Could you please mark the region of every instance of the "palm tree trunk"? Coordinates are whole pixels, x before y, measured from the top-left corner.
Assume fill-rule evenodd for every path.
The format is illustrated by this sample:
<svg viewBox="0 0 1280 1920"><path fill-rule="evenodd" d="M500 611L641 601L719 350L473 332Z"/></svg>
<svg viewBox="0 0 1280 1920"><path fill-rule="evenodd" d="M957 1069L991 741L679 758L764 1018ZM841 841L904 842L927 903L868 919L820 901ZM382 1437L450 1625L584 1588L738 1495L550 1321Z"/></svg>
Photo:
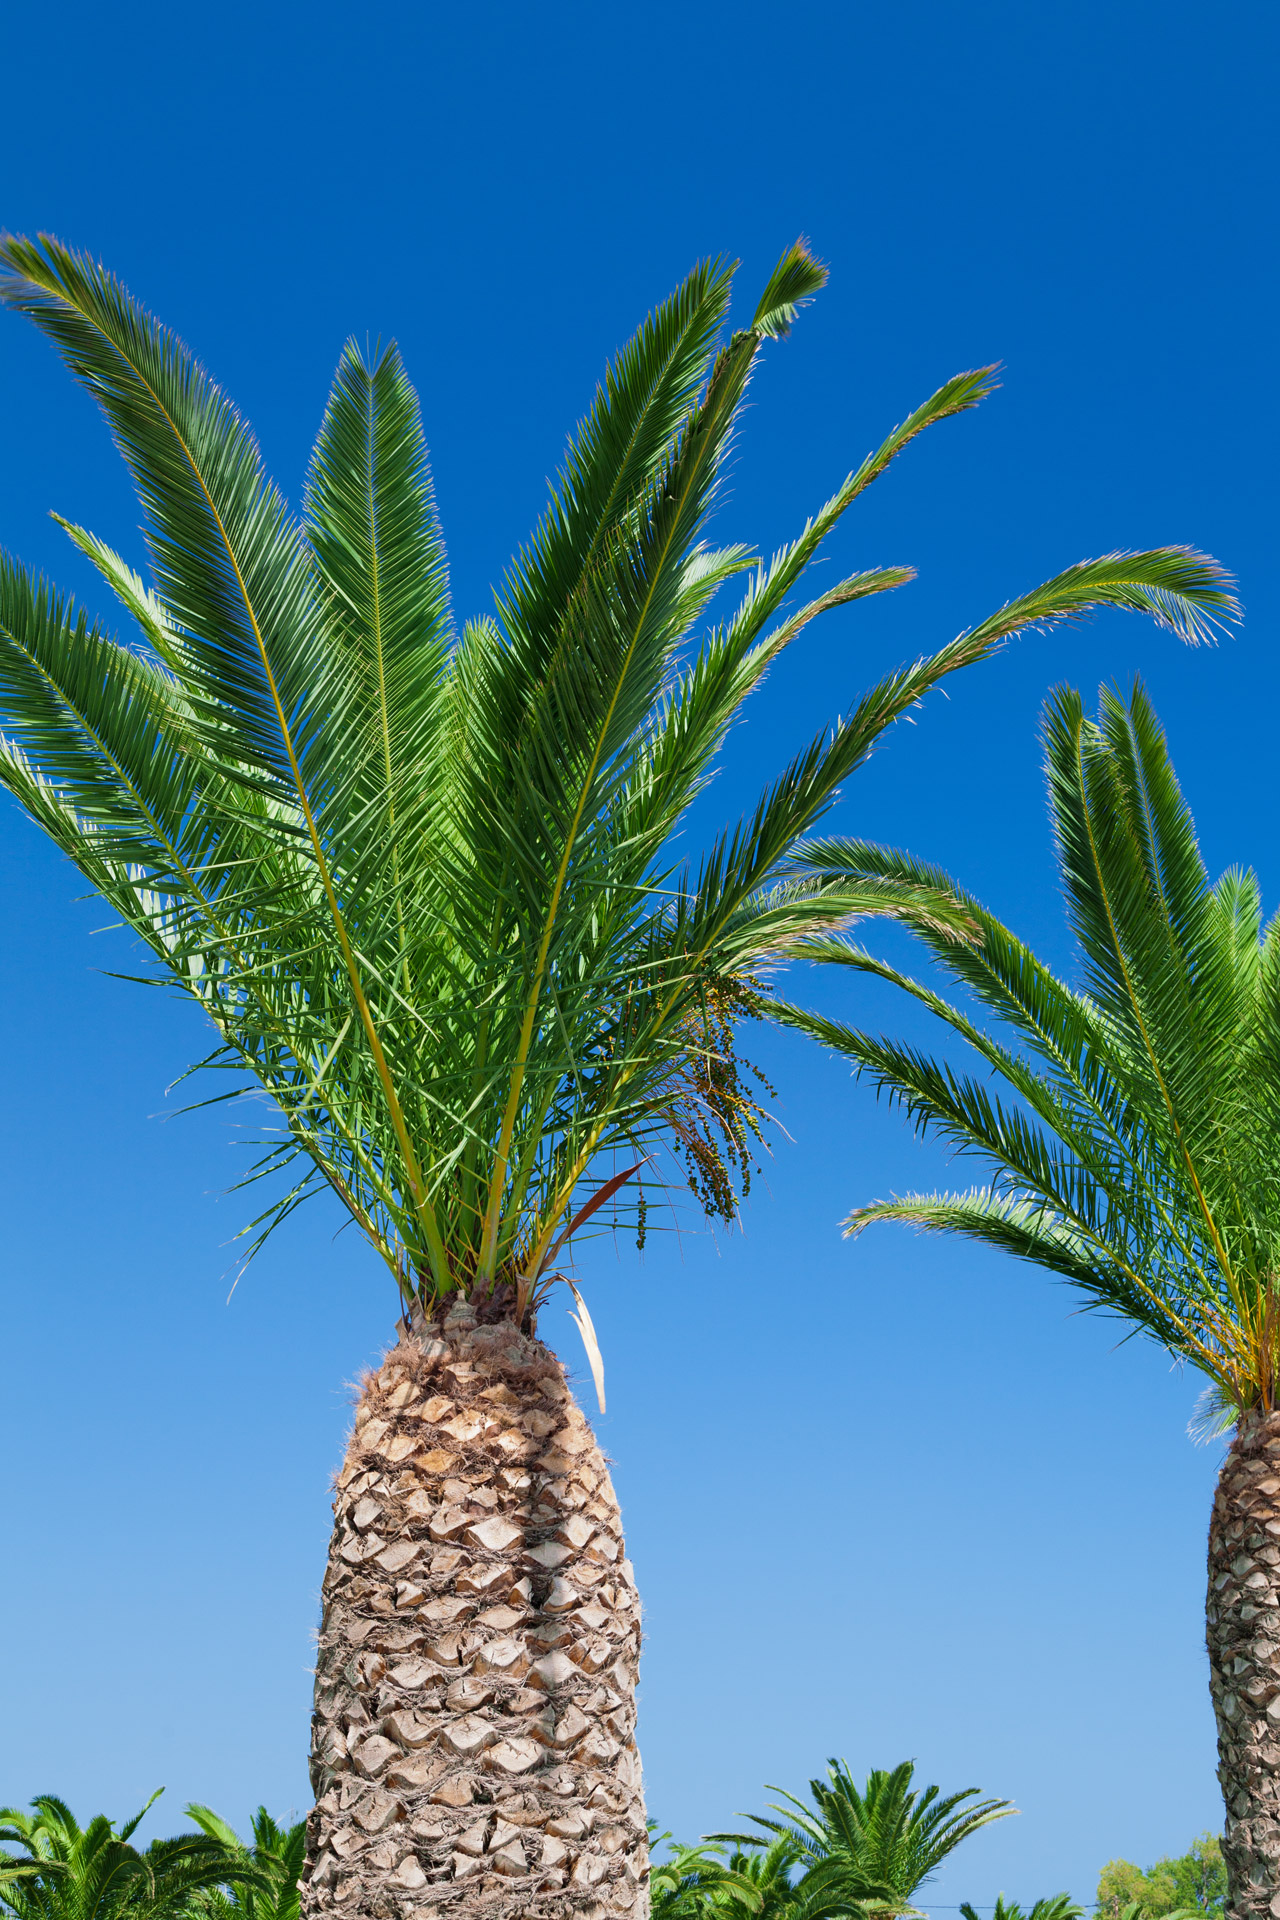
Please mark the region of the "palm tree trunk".
<svg viewBox="0 0 1280 1920"><path fill-rule="evenodd" d="M1227 1811L1223 1851L1228 1877L1228 1912L1236 1920L1280 1916L1280 1413L1244 1415L1220 1473L1209 1532L1207 1626L1211 1692L1218 1726L1219 1778Z"/></svg>
<svg viewBox="0 0 1280 1920"><path fill-rule="evenodd" d="M538 1341L458 1300L443 1323L415 1324L365 1383L337 1492L316 1673L309 1853L303 1881L303 1915L452 1920L459 1914L547 1916L547 1920L643 1920L647 1912L647 1837L634 1729L640 1613L606 1464L555 1357Z"/></svg>

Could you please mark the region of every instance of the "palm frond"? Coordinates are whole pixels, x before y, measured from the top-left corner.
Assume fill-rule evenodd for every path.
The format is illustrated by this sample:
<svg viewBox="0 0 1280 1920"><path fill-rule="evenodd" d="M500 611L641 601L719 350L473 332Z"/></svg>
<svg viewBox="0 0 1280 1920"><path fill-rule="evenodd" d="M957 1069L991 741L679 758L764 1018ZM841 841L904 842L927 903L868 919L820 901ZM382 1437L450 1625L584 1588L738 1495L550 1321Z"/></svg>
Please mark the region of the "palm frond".
<svg viewBox="0 0 1280 1920"><path fill-rule="evenodd" d="M278 492L267 479L249 430L179 340L149 317L112 275L48 237L37 243L11 237L0 243L0 302L33 318L100 405L135 481L147 515L148 540L162 599L188 640L206 698L218 703L219 725L231 728L240 753L290 786L298 779L310 745L323 755L328 730L319 727L334 695L335 662L319 641L312 603L312 578L304 543Z"/></svg>

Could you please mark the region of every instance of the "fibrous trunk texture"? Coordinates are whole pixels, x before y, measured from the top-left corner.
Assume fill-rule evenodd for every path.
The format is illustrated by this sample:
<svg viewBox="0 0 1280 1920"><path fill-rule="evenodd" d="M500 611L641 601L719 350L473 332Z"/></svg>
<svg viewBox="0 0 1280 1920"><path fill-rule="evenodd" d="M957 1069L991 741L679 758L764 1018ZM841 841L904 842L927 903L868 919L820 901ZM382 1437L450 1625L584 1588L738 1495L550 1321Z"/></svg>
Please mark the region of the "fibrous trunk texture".
<svg viewBox="0 0 1280 1920"><path fill-rule="evenodd" d="M618 1505L602 1455L552 1353L507 1320L482 1326L470 1306L458 1304L445 1321L412 1327L365 1386L338 1488L317 1661L308 1860L303 1879L304 1915L405 1920L452 1920L459 1914L551 1920L646 1920L648 1855L633 1707L641 1627L631 1568L624 1558Z"/></svg>
<svg viewBox="0 0 1280 1920"><path fill-rule="evenodd" d="M1227 1813L1223 1850L1229 1880L1228 1911L1240 1919L1280 1915L1280 1413L1244 1415L1220 1474L1209 1534L1207 1628L1211 1689L1218 1727L1219 1775Z"/></svg>

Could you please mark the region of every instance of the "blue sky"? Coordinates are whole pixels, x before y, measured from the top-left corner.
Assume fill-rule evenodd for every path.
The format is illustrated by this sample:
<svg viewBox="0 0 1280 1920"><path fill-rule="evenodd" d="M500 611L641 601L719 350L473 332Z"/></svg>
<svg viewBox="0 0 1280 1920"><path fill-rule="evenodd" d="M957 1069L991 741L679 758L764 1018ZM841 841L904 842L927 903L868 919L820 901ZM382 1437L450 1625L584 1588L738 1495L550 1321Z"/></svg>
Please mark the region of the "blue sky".
<svg viewBox="0 0 1280 1920"><path fill-rule="evenodd" d="M1018 646L935 697L846 790L841 824L941 861L1057 962L1070 962L1049 856L1035 727L1049 685L1144 675L1167 727L1211 867L1249 862L1280 902L1275 770L1273 9L1262 5L933 3L388 6L359 16L326 3L155 10L69 1L7 20L0 222L94 249L187 338L253 421L279 480L294 496L344 337L394 334L420 388L460 611L482 611L609 353L701 254L741 257L743 307L797 231L831 264L831 287L758 373L719 529L767 549L789 536L886 429L956 369L1002 360L1003 390L915 446L842 527L829 567L914 562L919 583L812 628L760 695L695 826L737 816L768 772L875 677L1082 555L1177 540L1203 545L1238 572L1249 616L1238 638L1197 654L1122 616ZM940 1174L942 1161L818 1051L766 1032L753 1049L778 1086L785 1129L737 1235L708 1236L691 1215L645 1253L597 1242L581 1269L610 1370L603 1425L648 1611L641 1733L653 1812L685 1837L723 1824L843 1753L857 1770L915 1755L925 1778L1013 1797L1023 1814L970 1842L928 1905L1092 1889L1108 1856L1149 1860L1219 1821L1202 1640L1203 1536L1216 1459L1184 1436L1197 1385L1028 1268L887 1228L851 1246L837 1224L851 1203ZM0 1110L6 1384L0 1426L8 1483L0 1801L47 1790L122 1815L165 1782L158 1832L198 1798L243 1825L253 1804L305 1808L309 1646L352 1379L387 1343L395 1308L377 1264L321 1209L287 1227L226 1303L243 1200L226 1194L245 1155L224 1115L179 1118L164 1089L204 1045L195 1010L106 976L132 959L74 875L10 809L0 829L0 1011L10 1094ZM98 602L47 510L54 508L138 554L137 509L101 424L33 332L13 317L0 325L0 541ZM861 1019L921 1030L863 985L799 979L794 991ZM554 1307L543 1330L584 1373L573 1327Z"/></svg>

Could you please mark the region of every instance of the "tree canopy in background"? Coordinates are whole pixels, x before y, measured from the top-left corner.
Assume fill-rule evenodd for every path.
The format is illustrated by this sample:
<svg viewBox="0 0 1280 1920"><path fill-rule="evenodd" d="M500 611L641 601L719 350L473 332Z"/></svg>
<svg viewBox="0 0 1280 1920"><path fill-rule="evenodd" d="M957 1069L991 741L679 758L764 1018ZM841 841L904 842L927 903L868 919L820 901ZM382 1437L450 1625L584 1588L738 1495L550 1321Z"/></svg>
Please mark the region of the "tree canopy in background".
<svg viewBox="0 0 1280 1920"><path fill-rule="evenodd" d="M1145 1870L1122 1858L1109 1861L1101 1871L1096 1895L1101 1920L1118 1920L1124 1907L1136 1903L1150 1920L1158 1920L1178 1910L1198 1908L1213 1920L1220 1920L1224 1912L1227 1884L1219 1838L1206 1831L1181 1856L1160 1858Z"/></svg>

